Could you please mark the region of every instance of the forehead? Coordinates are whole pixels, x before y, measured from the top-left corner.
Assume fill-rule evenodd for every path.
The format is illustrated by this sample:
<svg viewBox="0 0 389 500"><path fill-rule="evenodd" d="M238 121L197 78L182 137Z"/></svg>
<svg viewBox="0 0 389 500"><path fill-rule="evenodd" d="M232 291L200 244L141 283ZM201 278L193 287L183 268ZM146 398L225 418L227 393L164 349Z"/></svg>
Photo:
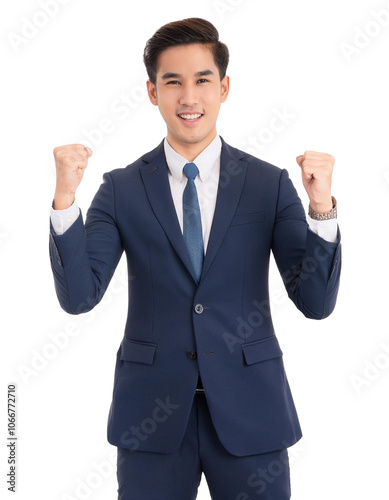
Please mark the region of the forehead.
<svg viewBox="0 0 389 500"><path fill-rule="evenodd" d="M178 73L184 76L193 76L194 73L210 69L216 74L217 68L214 61L212 52L208 46L201 44L193 44L189 45L181 45L167 48L158 56L157 77L159 77L165 73Z"/></svg>

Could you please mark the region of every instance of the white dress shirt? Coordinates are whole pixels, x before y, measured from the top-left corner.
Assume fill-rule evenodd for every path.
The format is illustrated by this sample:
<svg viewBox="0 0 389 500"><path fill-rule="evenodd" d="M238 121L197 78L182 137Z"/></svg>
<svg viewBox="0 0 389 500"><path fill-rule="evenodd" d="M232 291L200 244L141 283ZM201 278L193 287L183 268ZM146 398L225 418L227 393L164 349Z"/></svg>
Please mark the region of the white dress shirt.
<svg viewBox="0 0 389 500"><path fill-rule="evenodd" d="M202 228L204 247L204 253L206 252L215 208L220 169L221 147L221 140L218 133L214 139L193 161L199 169L199 173L194 180L197 191L201 215ZM165 137L164 148L168 169L168 176L173 200L182 232L183 230L183 207L182 199L187 180L183 169L188 160L175 151ZM62 210L51 209L50 217L56 234L63 234L80 214L76 199L69 208ZM310 229L327 241L336 243L337 235L337 223L336 219L321 221L314 220L307 214L306 216Z"/></svg>

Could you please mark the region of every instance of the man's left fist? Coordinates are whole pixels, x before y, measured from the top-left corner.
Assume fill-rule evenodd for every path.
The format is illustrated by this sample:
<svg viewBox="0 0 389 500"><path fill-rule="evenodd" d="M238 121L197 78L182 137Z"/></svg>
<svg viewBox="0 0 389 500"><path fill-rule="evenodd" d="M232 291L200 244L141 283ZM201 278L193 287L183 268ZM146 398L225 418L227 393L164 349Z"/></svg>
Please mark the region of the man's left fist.
<svg viewBox="0 0 389 500"><path fill-rule="evenodd" d="M331 211L332 207L331 188L332 175L335 159L332 155L313 151L305 151L304 154L296 157L296 161L301 168L303 185L306 190L310 200L310 205L313 210L318 213L325 213Z"/></svg>

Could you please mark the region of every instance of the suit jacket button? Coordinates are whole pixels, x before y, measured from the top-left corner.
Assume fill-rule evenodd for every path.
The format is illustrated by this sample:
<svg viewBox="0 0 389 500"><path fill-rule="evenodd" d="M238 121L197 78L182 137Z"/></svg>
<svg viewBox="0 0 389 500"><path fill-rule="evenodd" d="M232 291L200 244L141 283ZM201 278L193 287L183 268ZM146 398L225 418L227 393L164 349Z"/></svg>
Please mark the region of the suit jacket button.
<svg viewBox="0 0 389 500"><path fill-rule="evenodd" d="M195 311L197 314L201 314L202 313L204 309L202 305L200 304L196 304L195 307Z"/></svg>
<svg viewBox="0 0 389 500"><path fill-rule="evenodd" d="M193 351L188 351L187 354L190 359L195 359L197 358L197 354L196 351L191 350Z"/></svg>

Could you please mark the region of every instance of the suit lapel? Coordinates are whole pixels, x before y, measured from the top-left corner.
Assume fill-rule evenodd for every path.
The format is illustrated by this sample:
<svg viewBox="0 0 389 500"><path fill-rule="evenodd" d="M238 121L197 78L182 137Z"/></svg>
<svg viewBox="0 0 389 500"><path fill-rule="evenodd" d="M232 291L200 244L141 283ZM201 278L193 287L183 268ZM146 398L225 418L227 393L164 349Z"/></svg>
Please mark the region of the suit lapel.
<svg viewBox="0 0 389 500"><path fill-rule="evenodd" d="M236 149L228 145L221 136L222 143L219 181L214 215L204 262L200 282L204 279L219 248L238 205L238 204L243 187L247 168L247 162L241 160L243 155Z"/></svg>
<svg viewBox="0 0 389 500"><path fill-rule="evenodd" d="M171 193L168 175L168 169L162 141L158 147L146 155L142 158L145 163L140 170L150 204L154 213L161 225L165 233L176 252L192 276L195 282L196 280L188 252L182 234Z"/></svg>
<svg viewBox="0 0 389 500"><path fill-rule="evenodd" d="M190 259L180 227L172 197L168 176L168 170L162 141L158 147L145 155L142 159L144 163L140 170L148 198L153 211L174 249L196 283L197 283ZM221 137L222 144L219 182L215 210L201 276L200 283L204 278L218 250L237 207L246 174L247 163L239 159L243 156L237 149L229 147Z"/></svg>

